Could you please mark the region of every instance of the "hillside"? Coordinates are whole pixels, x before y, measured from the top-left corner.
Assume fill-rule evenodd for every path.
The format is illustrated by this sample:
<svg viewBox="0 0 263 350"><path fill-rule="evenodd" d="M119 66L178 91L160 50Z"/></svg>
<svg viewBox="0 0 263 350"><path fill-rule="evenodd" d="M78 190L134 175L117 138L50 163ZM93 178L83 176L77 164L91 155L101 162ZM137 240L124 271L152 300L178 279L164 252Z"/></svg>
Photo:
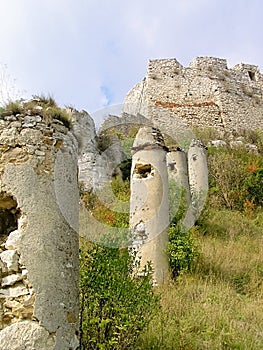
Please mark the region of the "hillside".
<svg viewBox="0 0 263 350"><path fill-rule="evenodd" d="M172 241L174 245L168 254L177 254L176 259L169 260L173 264L175 260L180 267L176 278L172 278L163 286L154 289L159 298L160 307L149 307L146 312L152 319L140 333L138 341L130 348L143 349L256 349L261 349L263 345L262 335L263 259L262 239L263 219L262 205L263 161L262 153L263 137L261 131L249 131L225 137L222 141L223 146L218 146L219 142L211 142L221 135L216 129L197 128L194 133L208 146L209 184L209 193L206 206L197 223L185 236L179 235L180 240ZM106 210L96 198L86 194L86 202L94 215L109 226L128 225L127 217L114 211L115 203ZM120 177L112 181L114 194L125 202L129 199L129 183L127 179L123 181ZM119 131L118 135L122 143L126 144L131 134L123 134ZM129 299L124 290L118 290L122 297ZM184 212L179 212L176 219L178 224ZM108 348L123 349L123 345ZM105 294L100 288L100 293Z"/></svg>
<svg viewBox="0 0 263 350"><path fill-rule="evenodd" d="M250 154L243 148L232 149L228 147L218 148L210 146L208 156L210 175L210 188L207 204L196 226L192 228L191 233L198 247L199 255L190 271L181 275L160 290L162 306L150 324L145 334L141 335L137 349L261 349L263 345L262 334L263 260L262 237L263 223L262 200L262 169L263 161L262 154ZM252 133L259 138L256 143L260 149L262 142L262 134Z"/></svg>

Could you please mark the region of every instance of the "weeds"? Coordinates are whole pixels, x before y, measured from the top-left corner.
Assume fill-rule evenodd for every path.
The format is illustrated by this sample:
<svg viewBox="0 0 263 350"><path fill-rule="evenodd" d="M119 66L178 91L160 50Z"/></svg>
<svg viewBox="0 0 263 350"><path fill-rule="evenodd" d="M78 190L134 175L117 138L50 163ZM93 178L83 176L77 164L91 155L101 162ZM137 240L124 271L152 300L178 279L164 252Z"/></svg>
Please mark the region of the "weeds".
<svg viewBox="0 0 263 350"><path fill-rule="evenodd" d="M129 253L127 249L107 248L96 245L82 247L81 254L80 281L81 309L81 344L80 349L106 349L113 350L134 349L134 345L138 337L153 316L154 310L157 310L158 298L154 294L150 281L151 278L150 267L145 267L145 274L141 277L137 277L133 274L134 270L134 257Z"/></svg>
<svg viewBox="0 0 263 350"><path fill-rule="evenodd" d="M0 116L19 115L17 114L26 115L29 113L31 115L38 115L42 116L44 121L48 124L52 122L55 119L60 120L67 128L71 128L71 117L69 113L64 109L58 107L54 99L50 96L45 97L43 94L39 96L33 96L33 99L25 102L26 101L21 100L8 102L5 106L1 108L0 112Z"/></svg>
<svg viewBox="0 0 263 350"><path fill-rule="evenodd" d="M194 261L192 267L159 290L161 297L161 309L150 323L146 331L139 338L136 349L181 350L220 350L224 349L259 350L263 348L263 248L262 234L263 228L262 195L262 154L255 155L247 153L244 148L235 150L226 147L222 149L210 148L208 159L210 174L210 191L207 205L196 225L191 231L191 236L198 246L199 252ZM187 256L188 239L180 245L182 234L177 226L172 229L179 246L174 246L174 253L180 255L182 263ZM245 135L250 141L254 140L259 150L262 140L259 134L252 132ZM182 249L184 254L179 254Z"/></svg>

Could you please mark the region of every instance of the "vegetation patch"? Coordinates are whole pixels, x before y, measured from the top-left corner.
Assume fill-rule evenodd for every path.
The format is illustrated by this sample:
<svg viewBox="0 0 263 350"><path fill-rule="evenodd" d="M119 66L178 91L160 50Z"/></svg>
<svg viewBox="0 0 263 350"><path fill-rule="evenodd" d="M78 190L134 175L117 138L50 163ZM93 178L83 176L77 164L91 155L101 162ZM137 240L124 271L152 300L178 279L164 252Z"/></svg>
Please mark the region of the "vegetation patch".
<svg viewBox="0 0 263 350"><path fill-rule="evenodd" d="M60 108L56 103L54 99L50 96L45 97L44 94L40 96L33 96L32 100L26 101L21 100L8 102L5 106L0 109L0 118L13 115L15 116L20 115L38 115L44 118L42 120L48 124L52 122L52 121L56 119L62 122L67 128L71 128L71 117L69 113L64 109Z"/></svg>
<svg viewBox="0 0 263 350"><path fill-rule="evenodd" d="M135 258L127 249L109 248L96 245L88 245L82 244L80 256L80 291L81 309L80 316L81 336L80 338L81 342L80 349L110 349L134 349L137 339L158 309L158 298L154 293L151 283L151 266L145 266L143 276L138 277L135 269Z"/></svg>

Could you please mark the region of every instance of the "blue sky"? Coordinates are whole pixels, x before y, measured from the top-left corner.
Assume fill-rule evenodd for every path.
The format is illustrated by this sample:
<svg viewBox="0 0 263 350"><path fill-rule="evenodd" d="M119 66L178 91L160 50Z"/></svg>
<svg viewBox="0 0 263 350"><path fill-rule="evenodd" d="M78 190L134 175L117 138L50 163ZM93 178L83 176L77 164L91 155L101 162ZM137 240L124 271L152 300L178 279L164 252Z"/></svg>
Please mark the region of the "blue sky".
<svg viewBox="0 0 263 350"><path fill-rule="evenodd" d="M70 105L78 109L84 109L91 113L109 105L122 103L125 95L133 86L145 76L148 59L176 57L186 67L195 56L213 56L227 59L229 67L241 62L258 65L263 70L262 20L263 0L135 0L131 1L121 0L0 0L0 41L1 45L0 62L7 65L7 73L15 79L16 89L24 92L25 97L41 93L52 94L61 106Z"/></svg>

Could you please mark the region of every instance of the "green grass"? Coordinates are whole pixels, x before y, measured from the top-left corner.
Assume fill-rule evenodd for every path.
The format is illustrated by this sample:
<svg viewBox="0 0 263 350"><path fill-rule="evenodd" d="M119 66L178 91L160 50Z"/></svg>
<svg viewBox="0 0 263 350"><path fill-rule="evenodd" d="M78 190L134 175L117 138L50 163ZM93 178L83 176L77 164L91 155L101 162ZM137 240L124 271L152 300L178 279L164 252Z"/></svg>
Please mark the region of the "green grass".
<svg viewBox="0 0 263 350"><path fill-rule="evenodd" d="M180 273L176 280L171 280L166 284L155 289L161 300L161 307L156 310L156 314L147 327L140 335L134 350L227 350L231 349L240 350L263 350L263 224L262 195L260 191L261 171L263 167L262 146L262 132L243 132L246 141L256 144L259 150L259 154L250 154L243 148L233 150L228 147L217 149L209 146L208 155L208 160L210 179L210 189L207 205L196 226L192 228L191 234L198 249L194 267ZM129 199L128 183L117 180L112 184L111 189L118 200L112 201L106 210L96 197L87 195L86 201L93 215L103 223L113 225L122 222L128 225L127 217L119 216L116 207ZM219 137L218 133L211 129L203 131L202 137L205 142ZM259 185L256 195L250 191L255 185ZM131 145L129 138L126 143L127 151ZM255 179L253 174L258 175Z"/></svg>
<svg viewBox="0 0 263 350"><path fill-rule="evenodd" d="M228 147L217 149L209 147L208 158L210 181L210 190L206 208L199 219L197 224L191 231L199 250L199 254L194 268L189 272L181 274L177 279L172 281L159 289L162 305L161 309L148 326L147 331L141 334L136 349L181 350L219 350L223 349L256 350L263 350L263 219L261 186L256 191L257 198L250 195L250 188L247 184L250 180L252 175L260 171L263 159L262 154L250 154L243 148L233 150ZM245 139L257 145L260 152L262 148L262 133L252 132L243 132ZM205 130L201 136L205 142L219 136L211 130Z"/></svg>
<svg viewBox="0 0 263 350"><path fill-rule="evenodd" d="M251 225L247 224L250 220L245 217L239 217L239 225L235 227L234 221L222 236L221 232L214 234L210 231L211 223L205 234L202 228L195 228L194 233L198 241L201 252L194 272L190 274L184 274L159 290L162 302L162 308L158 315L151 321L146 332L141 335L137 349L183 349L187 350L198 349L203 350L218 349L234 349L259 350L263 348L263 243L262 235L263 220L262 214L253 218ZM222 219L221 225L226 228L225 212L213 213L217 215L217 220Z"/></svg>

